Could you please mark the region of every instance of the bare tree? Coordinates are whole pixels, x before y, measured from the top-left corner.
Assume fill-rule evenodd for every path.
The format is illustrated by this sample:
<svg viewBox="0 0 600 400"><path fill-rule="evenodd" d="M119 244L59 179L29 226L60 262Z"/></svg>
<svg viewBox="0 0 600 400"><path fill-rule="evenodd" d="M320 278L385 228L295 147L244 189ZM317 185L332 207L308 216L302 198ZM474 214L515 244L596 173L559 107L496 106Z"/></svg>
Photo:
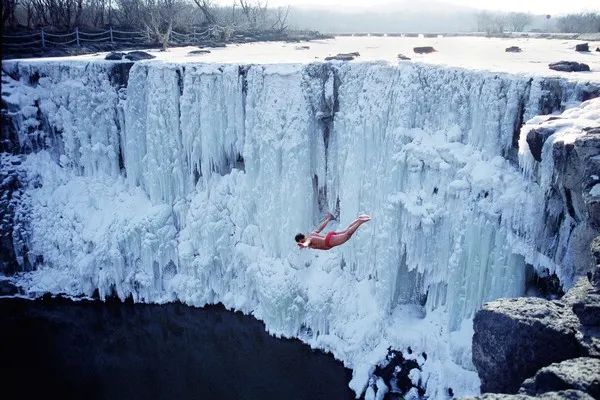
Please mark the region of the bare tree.
<svg viewBox="0 0 600 400"><path fill-rule="evenodd" d="M478 31L485 31L488 35L497 34L503 34L506 21L506 17L504 15L495 13L482 12L477 15L477 23Z"/></svg>
<svg viewBox="0 0 600 400"><path fill-rule="evenodd" d="M2 7L0 12L2 19L2 24L4 29L8 26L15 27L16 25L16 21L15 12L17 8L18 4L18 0L2 0Z"/></svg>
<svg viewBox="0 0 600 400"><path fill-rule="evenodd" d="M168 49L170 37L177 18L183 7L182 0L144 0L144 7L142 11L142 16L145 26L154 34L156 38L162 45L163 52Z"/></svg>
<svg viewBox="0 0 600 400"><path fill-rule="evenodd" d="M206 21L207 25L213 25L217 24L217 18L214 11L215 7L212 0L194 0L195 3L202 12Z"/></svg>
<svg viewBox="0 0 600 400"><path fill-rule="evenodd" d="M116 0L116 3L118 12L115 13L115 19L119 25L125 28L146 28L143 17L145 6L141 0Z"/></svg>
<svg viewBox="0 0 600 400"><path fill-rule="evenodd" d="M264 1L258 0L252 2L248 0L239 0L240 7L243 14L248 24L250 29L255 30L260 27L265 28L266 17L267 15L268 1Z"/></svg>
<svg viewBox="0 0 600 400"><path fill-rule="evenodd" d="M583 13L579 14L570 14L559 18L557 23L558 29L562 32L594 33L600 32L600 14L594 13Z"/></svg>
<svg viewBox="0 0 600 400"><path fill-rule="evenodd" d="M530 14L524 13L513 12L513 13L508 14L507 18L508 25L511 26L514 32L522 32L527 25L531 22L532 18Z"/></svg>
<svg viewBox="0 0 600 400"><path fill-rule="evenodd" d="M286 8L278 7L276 10L274 16L274 21L270 29L282 32L287 29L287 21L290 9L290 6L284 7Z"/></svg>
<svg viewBox="0 0 600 400"><path fill-rule="evenodd" d="M42 15L44 23L58 29L65 29L69 30L78 25L83 6L83 0L35 0L34 3L38 14Z"/></svg>

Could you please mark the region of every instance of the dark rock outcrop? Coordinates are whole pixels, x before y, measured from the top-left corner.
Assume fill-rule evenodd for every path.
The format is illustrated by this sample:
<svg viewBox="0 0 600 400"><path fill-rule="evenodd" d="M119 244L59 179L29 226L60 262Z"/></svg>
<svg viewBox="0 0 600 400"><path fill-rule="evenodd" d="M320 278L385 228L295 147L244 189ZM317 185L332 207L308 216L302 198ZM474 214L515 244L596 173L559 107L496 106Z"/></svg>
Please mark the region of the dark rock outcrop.
<svg viewBox="0 0 600 400"><path fill-rule="evenodd" d="M600 289L600 235L592 241L591 246L591 250L594 266L594 267L590 274L590 281L593 286Z"/></svg>
<svg viewBox="0 0 600 400"><path fill-rule="evenodd" d="M398 59L401 60L410 60L411 58L406 56L403 54L399 53L397 56Z"/></svg>
<svg viewBox="0 0 600 400"><path fill-rule="evenodd" d="M536 161L541 162L541 157L543 146L548 137L550 137L555 131L552 129L542 128L533 129L527 133L526 140L529 146L531 153Z"/></svg>
<svg viewBox="0 0 600 400"><path fill-rule="evenodd" d="M324 59L327 61L333 60L344 61L350 61L359 56L360 56L359 52L351 52L349 53L338 53L337 55L333 56L329 56Z"/></svg>
<svg viewBox="0 0 600 400"><path fill-rule="evenodd" d="M581 43L583 44L578 44L575 46L575 50L579 52L589 52L589 44L587 43Z"/></svg>
<svg viewBox="0 0 600 400"><path fill-rule="evenodd" d="M413 50L415 53L420 54L427 54L438 51L436 50L430 46L423 46L419 47L414 47Z"/></svg>
<svg viewBox="0 0 600 400"><path fill-rule="evenodd" d="M388 353L384 362L376 367L370 379L370 385L376 396L378 391L376 381L382 379L389 391L385 395L384 399L402 399L408 396L408 392L414 393L421 398L426 394L420 379L416 387L411 378L411 374L420 373L422 367L416 359L420 359L422 363L428 357L425 353L413 358L405 358L402 352L389 348ZM415 356L414 352L409 347L406 352Z"/></svg>
<svg viewBox="0 0 600 400"><path fill-rule="evenodd" d="M506 47L505 52L510 52L515 53L522 52L522 49L520 47L516 46L511 46L507 48Z"/></svg>
<svg viewBox="0 0 600 400"><path fill-rule="evenodd" d="M10 274L19 270L15 248L17 244L18 232L15 231L15 215L17 206L23 194L22 187L23 173L20 169L21 160L18 156L5 153L0 153L0 273L6 274Z"/></svg>
<svg viewBox="0 0 600 400"><path fill-rule="evenodd" d="M501 299L486 304L476 315L474 321L473 352L473 361L479 373L482 392L516 393L524 379L530 377L540 368L553 363L582 355L582 349L577 337L579 322L573 313L564 303L536 298L517 298L515 299Z"/></svg>
<svg viewBox="0 0 600 400"><path fill-rule="evenodd" d="M105 56L105 60L122 60L125 54L126 53L120 52L111 52Z"/></svg>
<svg viewBox="0 0 600 400"><path fill-rule="evenodd" d="M156 58L155 57L155 56L143 51L132 51L127 53L124 57L129 60L132 61L137 61Z"/></svg>
<svg viewBox="0 0 600 400"><path fill-rule="evenodd" d="M587 277L583 277L575 285L561 300L561 301L570 306L575 315L577 316L581 324L585 326L600 326L600 292L594 288Z"/></svg>
<svg viewBox="0 0 600 400"><path fill-rule="evenodd" d="M132 62L123 62L119 63L114 63L110 71L109 75L111 84L117 88L122 88L127 87L129 76L129 72L134 63Z"/></svg>
<svg viewBox="0 0 600 400"><path fill-rule="evenodd" d="M550 63L549 68L553 70L564 72L589 72L590 68L587 64L570 61L558 61L560 62Z"/></svg>
<svg viewBox="0 0 600 400"><path fill-rule="evenodd" d="M519 386L521 395L533 395L537 397L558 398L558 393L575 392L600 398L600 288L598 276L600 268L600 235L591 243L592 272L576 281L575 285L559 300L551 301L539 298L500 299L486 304L476 315L474 320L473 361L480 375L482 392L516 393ZM506 398L485 396L480 398Z"/></svg>
<svg viewBox="0 0 600 400"><path fill-rule="evenodd" d="M195 50L188 52L188 55L197 55L208 54L212 52L209 50L203 49L199 49L201 50Z"/></svg>
<svg viewBox="0 0 600 400"><path fill-rule="evenodd" d="M325 60L328 61L336 60L339 61L350 61L354 59L355 57L351 55L343 54L339 54L334 56L329 56L325 57Z"/></svg>
<svg viewBox="0 0 600 400"><path fill-rule="evenodd" d="M571 389L578 390L589 394L595 398L600 398L600 359L586 357L582 357L564 361L559 363L552 364L539 370L534 377L526 380L521 387L520 393L534 396L549 392L566 390Z"/></svg>
<svg viewBox="0 0 600 400"><path fill-rule="evenodd" d="M585 275L592 269L592 254L589 249L590 242L600 234L600 196L596 195L598 188L594 189L600 182L600 128L597 123L590 119L587 127L577 128L582 135L573 140L554 140L550 148L543 149L549 137L555 134L566 126L572 125L577 126L571 117L564 115L547 117L544 122L537 124L526 131L526 140L532 156L538 162L544 162L543 158L552 158L553 172L545 206L545 219L544 239L540 241L543 247L541 251L559 264L565 265L568 272L572 277ZM581 109L591 109L600 99L591 99L581 104ZM560 232L570 232L567 240L559 240ZM596 88L589 91L589 96L597 96Z"/></svg>

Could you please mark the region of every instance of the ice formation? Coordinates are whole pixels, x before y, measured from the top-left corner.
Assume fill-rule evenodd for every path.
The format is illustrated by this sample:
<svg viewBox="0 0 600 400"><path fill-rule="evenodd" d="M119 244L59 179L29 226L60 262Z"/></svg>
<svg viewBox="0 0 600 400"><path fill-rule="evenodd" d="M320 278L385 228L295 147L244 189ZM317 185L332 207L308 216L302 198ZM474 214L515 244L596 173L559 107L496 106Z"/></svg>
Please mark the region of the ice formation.
<svg viewBox="0 0 600 400"><path fill-rule="evenodd" d="M518 167L516 150L521 123L545 111L550 96L558 107L578 103L589 84L418 64L375 63L284 65L180 64L156 61L127 64L64 61L39 63L13 62L3 64L3 99L12 111L21 147L29 153L20 164L28 183L16 214L25 235L27 254L17 254L24 269L33 269L18 278L29 290L91 295L97 288L101 297L113 294L143 302L181 301L195 306L218 302L257 316L274 335L299 337L310 345L328 350L355 371L351 386L358 394L365 392L373 367L385 357L388 347L416 350L409 358L425 352L419 379L431 398L445 398L451 386L455 396L477 393L480 385L470 357L473 313L487 300L524 294L527 265L556 272L567 282L573 268L539 251L539 230L543 228L544 185ZM328 252L298 250L292 239L297 232L310 230L325 212L340 203L340 228L365 211L374 217L345 245ZM371 387L366 396L376 396Z"/></svg>

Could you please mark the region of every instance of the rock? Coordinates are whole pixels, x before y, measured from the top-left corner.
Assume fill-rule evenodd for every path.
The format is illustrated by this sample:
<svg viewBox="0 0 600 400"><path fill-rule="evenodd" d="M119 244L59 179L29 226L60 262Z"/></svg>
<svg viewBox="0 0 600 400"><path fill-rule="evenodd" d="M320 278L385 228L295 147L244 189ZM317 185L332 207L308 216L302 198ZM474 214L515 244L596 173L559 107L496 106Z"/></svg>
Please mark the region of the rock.
<svg viewBox="0 0 600 400"><path fill-rule="evenodd" d="M428 54L436 51L433 47L429 46L423 46L421 47L414 47L413 50L415 53L422 54Z"/></svg>
<svg viewBox="0 0 600 400"><path fill-rule="evenodd" d="M596 290L595 290L587 276L579 279L572 289L571 288L561 300L570 306L582 325L587 326L596 326L600 327L600 293Z"/></svg>
<svg viewBox="0 0 600 400"><path fill-rule="evenodd" d="M587 64L570 61L561 61L559 62L549 64L549 68L553 70L565 72L580 72L591 71Z"/></svg>
<svg viewBox="0 0 600 400"><path fill-rule="evenodd" d="M576 390L564 390L566 391L550 392L544 393L535 397L523 394L510 394L490 393L486 393L476 397L472 397L462 398L465 400L469 399L491 400L540 400L538 399L547 400L589 400L594 399L586 393Z"/></svg>
<svg viewBox="0 0 600 400"><path fill-rule="evenodd" d="M197 55L208 54L212 52L209 50L203 49L199 49L201 50L195 50L188 52L188 55Z"/></svg>
<svg viewBox="0 0 600 400"><path fill-rule="evenodd" d="M517 298L513 299L501 299L485 304L481 310L476 313L474 320L474 330L472 356L481 380L481 392L516 393L524 379L533 376L536 371L546 365L582 355L582 349L577 337L579 321L568 306L563 303L536 298Z"/></svg>
<svg viewBox="0 0 600 400"><path fill-rule="evenodd" d="M590 246L593 259L595 264L595 268L592 272L591 283L596 289L596 290L600 289L600 236L596 236L598 237L594 238Z"/></svg>
<svg viewBox="0 0 600 400"><path fill-rule="evenodd" d="M548 137L550 137L556 131L553 129L541 127L530 130L527 134L526 139L529 146L531 153L536 161L540 162L543 146Z"/></svg>
<svg viewBox="0 0 600 400"><path fill-rule="evenodd" d="M148 59L152 59L156 57L144 51L132 51L127 53L124 57L129 60L132 61L138 61Z"/></svg>
<svg viewBox="0 0 600 400"><path fill-rule="evenodd" d="M0 279L0 296L13 296L18 294L22 294L22 290L11 282L7 280L4 280Z"/></svg>
<svg viewBox="0 0 600 400"><path fill-rule="evenodd" d="M590 52L588 43L584 43L582 44L577 44L575 48L576 51L581 52Z"/></svg>
<svg viewBox="0 0 600 400"><path fill-rule="evenodd" d="M345 61L350 61L354 59L355 57L354 53L339 53L338 55L325 57L325 60L328 61L332 60Z"/></svg>
<svg viewBox="0 0 600 400"><path fill-rule="evenodd" d="M600 47L597 47L596 50L596 52L600 52Z"/></svg>
<svg viewBox="0 0 600 400"><path fill-rule="evenodd" d="M535 396L543 393L571 389L578 390L587 393L595 398L600 398L600 359L585 357L570 359L559 363L555 363L541 369L531 378L524 381L519 393Z"/></svg>
<svg viewBox="0 0 600 400"><path fill-rule="evenodd" d="M300 45L302 46L297 46L296 45L295 50L306 50L310 49L310 46L306 45Z"/></svg>
<svg viewBox="0 0 600 400"><path fill-rule="evenodd" d="M209 41L204 44L207 47L219 48L223 48L226 47L226 44L222 42L213 41Z"/></svg>
<svg viewBox="0 0 600 400"><path fill-rule="evenodd" d="M419 385L415 386L412 378L420 376L421 368L416 359L408 359L404 358L403 353L399 351L389 348L385 361L377 365L371 376L374 382L381 380L387 387L391 388L387 394L386 399L394 395L399 395L406 394L411 391L416 392L418 398L422 398L425 394L425 389L423 388L419 378ZM376 392L379 393L378 389Z"/></svg>
<svg viewBox="0 0 600 400"><path fill-rule="evenodd" d="M118 63L114 63L111 69L110 68L109 76L112 84L117 87L122 88L126 87L128 82L129 76L129 72L134 63L132 62L122 62Z"/></svg>
<svg viewBox="0 0 600 400"><path fill-rule="evenodd" d="M577 155L576 159L578 161L581 179L579 184L590 189L599 182L592 177L599 174L600 168L600 157L598 157L598 150L600 147L600 130L596 127L583 128L585 134L575 140L575 147L574 151ZM581 191L583 206L586 210L587 223L595 232L586 243L591 243L592 239L600 233L600 198L591 194L589 190ZM597 264L593 264L591 257L584 257L581 263L587 258L586 267ZM574 182L573 190L578 189L577 183ZM587 256L592 256L586 248Z"/></svg>
<svg viewBox="0 0 600 400"><path fill-rule="evenodd" d="M125 54L121 52L111 52L105 56L105 60L122 60Z"/></svg>
<svg viewBox="0 0 600 400"><path fill-rule="evenodd" d="M506 47L505 52L510 52L517 53L515 52L520 52L523 50L520 47L516 46L511 46L507 48Z"/></svg>
<svg viewBox="0 0 600 400"><path fill-rule="evenodd" d="M404 55L400 53L399 53L397 57L398 59L403 60L411 60L411 58Z"/></svg>

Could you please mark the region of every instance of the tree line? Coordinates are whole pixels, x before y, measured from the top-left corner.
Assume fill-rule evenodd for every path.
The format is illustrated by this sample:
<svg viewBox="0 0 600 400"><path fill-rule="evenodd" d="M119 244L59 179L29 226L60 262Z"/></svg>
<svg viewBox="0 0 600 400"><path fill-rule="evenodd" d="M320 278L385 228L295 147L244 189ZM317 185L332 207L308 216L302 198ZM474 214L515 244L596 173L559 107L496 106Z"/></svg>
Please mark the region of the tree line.
<svg viewBox="0 0 600 400"><path fill-rule="evenodd" d="M501 34L505 32L523 32L527 28L531 28L537 25L537 30L541 30L551 32L576 33L595 33L600 32L600 14L591 12L586 13L570 14L554 18L550 15L546 15L542 16L516 12L510 13L502 13L482 12L477 15L477 30L489 34Z"/></svg>
<svg viewBox="0 0 600 400"><path fill-rule="evenodd" d="M4 31L29 30L42 28L55 31L70 31L76 27L86 29L101 29L111 26L124 28L158 30L164 33L175 28L187 31L192 28L215 25L224 26L234 26L242 30L285 30L287 26L287 16L290 8L268 8L266 0L233 0L230 6L219 6L212 0L2 0L2 18Z"/></svg>

